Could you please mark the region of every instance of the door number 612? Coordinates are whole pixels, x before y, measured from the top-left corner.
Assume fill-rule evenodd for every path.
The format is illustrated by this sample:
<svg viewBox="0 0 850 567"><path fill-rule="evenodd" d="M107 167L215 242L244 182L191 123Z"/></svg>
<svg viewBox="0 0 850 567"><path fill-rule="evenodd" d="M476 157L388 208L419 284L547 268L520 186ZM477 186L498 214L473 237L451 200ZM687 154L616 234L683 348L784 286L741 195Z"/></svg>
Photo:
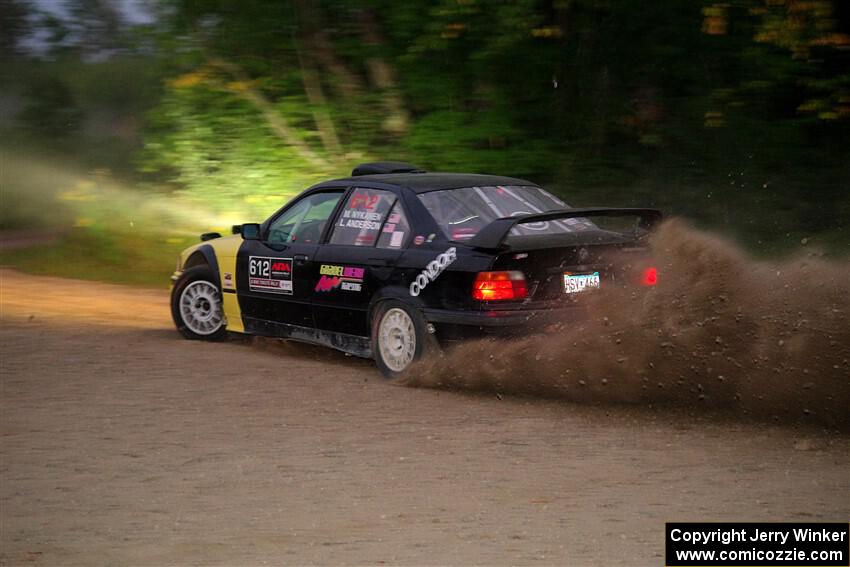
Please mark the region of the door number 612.
<svg viewBox="0 0 850 567"><path fill-rule="evenodd" d="M267 259L250 258L249 263L249 272L251 276L270 277L270 267L271 261Z"/></svg>

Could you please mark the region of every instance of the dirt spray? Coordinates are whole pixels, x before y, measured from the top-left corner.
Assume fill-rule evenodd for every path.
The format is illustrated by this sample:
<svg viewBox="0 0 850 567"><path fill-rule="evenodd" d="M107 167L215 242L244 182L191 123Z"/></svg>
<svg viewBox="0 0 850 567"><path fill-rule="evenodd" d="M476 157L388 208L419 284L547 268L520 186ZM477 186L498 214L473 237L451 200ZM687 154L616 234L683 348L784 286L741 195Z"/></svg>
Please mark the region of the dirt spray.
<svg viewBox="0 0 850 567"><path fill-rule="evenodd" d="M568 315L543 333L508 341L489 339L463 344L440 357L414 367L402 381L405 385L561 398L572 402L668 405L729 410L739 415L784 422L810 422L843 427L850 426L850 262L828 261L813 253L779 262L757 262L727 240L693 229L677 218L662 224L651 239L651 250L660 274L658 285L645 290L603 289L583 296L588 315L575 319Z"/></svg>

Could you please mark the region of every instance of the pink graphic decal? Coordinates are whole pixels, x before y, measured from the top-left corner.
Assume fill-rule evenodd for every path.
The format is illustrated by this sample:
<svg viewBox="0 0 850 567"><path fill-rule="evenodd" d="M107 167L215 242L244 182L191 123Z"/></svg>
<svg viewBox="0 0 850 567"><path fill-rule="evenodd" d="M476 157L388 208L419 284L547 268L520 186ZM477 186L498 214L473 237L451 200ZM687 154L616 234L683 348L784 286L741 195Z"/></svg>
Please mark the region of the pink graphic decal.
<svg viewBox="0 0 850 567"><path fill-rule="evenodd" d="M320 291L324 292L332 290L338 287L342 283L342 278L338 277L329 277L323 275L317 283L315 287L314 291Z"/></svg>

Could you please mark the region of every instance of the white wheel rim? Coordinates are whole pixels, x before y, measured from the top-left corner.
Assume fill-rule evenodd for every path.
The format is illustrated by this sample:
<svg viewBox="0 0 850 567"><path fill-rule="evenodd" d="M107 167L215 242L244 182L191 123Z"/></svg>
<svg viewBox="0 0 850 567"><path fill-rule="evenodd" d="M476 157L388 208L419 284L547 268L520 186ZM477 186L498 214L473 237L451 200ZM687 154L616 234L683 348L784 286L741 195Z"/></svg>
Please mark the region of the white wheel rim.
<svg viewBox="0 0 850 567"><path fill-rule="evenodd" d="M381 320L378 332L379 352L384 363L394 372L400 372L406 369L413 360L416 348L416 336L413 322L409 315L403 310L398 308L392 308L384 314Z"/></svg>
<svg viewBox="0 0 850 567"><path fill-rule="evenodd" d="M209 282L200 280L191 283L183 291L180 296L179 305L181 317L187 328L198 335L211 335L221 328L223 320L221 305L217 288Z"/></svg>

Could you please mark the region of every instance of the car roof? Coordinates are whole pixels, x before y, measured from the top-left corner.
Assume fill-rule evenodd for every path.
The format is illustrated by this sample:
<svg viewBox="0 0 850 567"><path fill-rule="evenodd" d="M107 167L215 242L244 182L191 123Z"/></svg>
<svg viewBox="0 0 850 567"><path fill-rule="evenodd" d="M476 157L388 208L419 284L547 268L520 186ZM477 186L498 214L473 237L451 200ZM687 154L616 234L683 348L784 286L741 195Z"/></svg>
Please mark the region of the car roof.
<svg viewBox="0 0 850 567"><path fill-rule="evenodd" d="M537 186L537 184L521 179L503 176L462 173L435 173L400 173L361 175L338 179L322 183L321 186L332 185L339 186L340 184L351 185L381 184L407 188L418 194L432 191L472 187L508 185L513 186L519 185L532 186Z"/></svg>

